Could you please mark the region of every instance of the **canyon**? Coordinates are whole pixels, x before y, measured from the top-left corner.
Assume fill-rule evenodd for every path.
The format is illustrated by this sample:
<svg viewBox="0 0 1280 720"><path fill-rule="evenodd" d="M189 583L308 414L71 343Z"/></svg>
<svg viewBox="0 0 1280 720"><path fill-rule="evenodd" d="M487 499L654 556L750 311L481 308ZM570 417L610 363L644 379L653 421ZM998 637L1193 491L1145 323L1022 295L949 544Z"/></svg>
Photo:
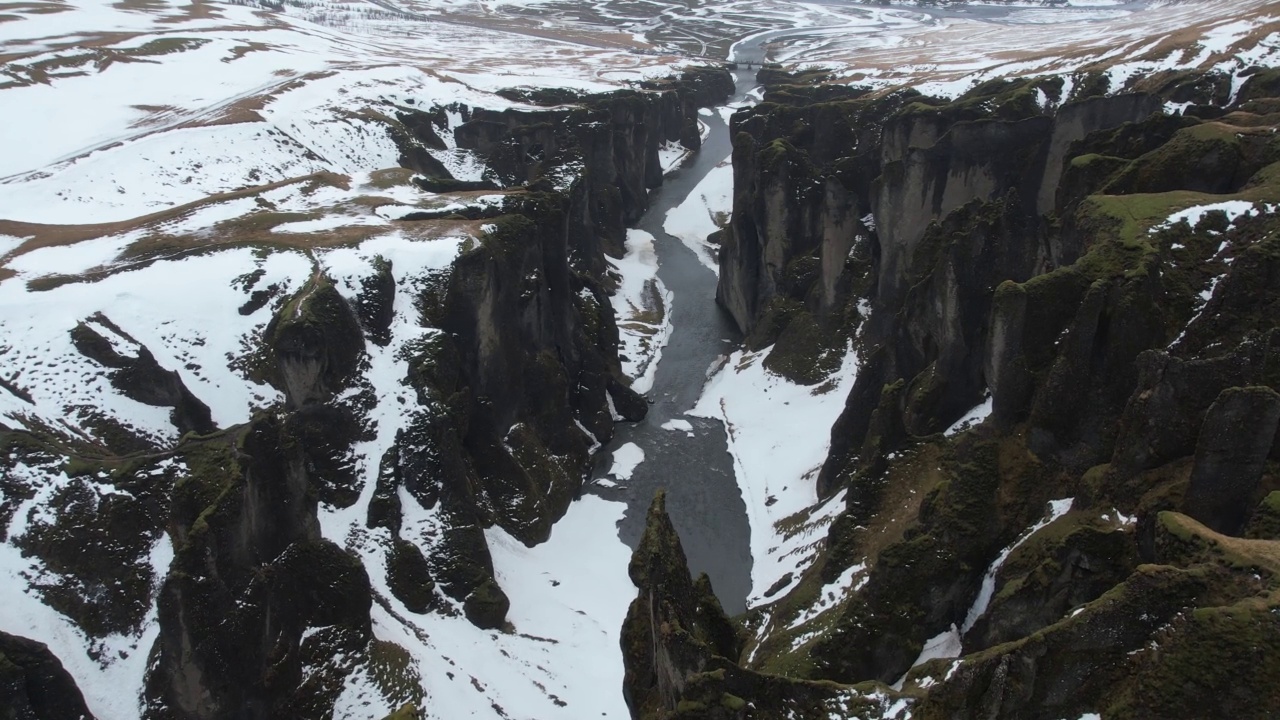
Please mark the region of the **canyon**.
<svg viewBox="0 0 1280 720"><path fill-rule="evenodd" d="M0 709L13 718L925 718L1266 718L1277 710L1280 401L1275 336L1280 21L1263 2L872 7L830 2L661 6L658 16L622 2L473 6L443 2L76 6L0 17L0 109L13 120L0 143L0 433ZM55 124L87 96L103 98L96 122Z"/></svg>

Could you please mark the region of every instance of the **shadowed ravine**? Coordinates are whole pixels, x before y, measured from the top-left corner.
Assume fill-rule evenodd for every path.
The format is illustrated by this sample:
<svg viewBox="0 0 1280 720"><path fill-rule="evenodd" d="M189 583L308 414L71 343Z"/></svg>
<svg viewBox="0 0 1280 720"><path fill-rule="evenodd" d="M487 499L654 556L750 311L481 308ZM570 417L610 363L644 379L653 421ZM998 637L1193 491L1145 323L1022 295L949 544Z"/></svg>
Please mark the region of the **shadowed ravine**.
<svg viewBox="0 0 1280 720"><path fill-rule="evenodd" d="M667 509L680 535L693 573L707 572L727 613L743 612L751 581L750 535L745 506L736 483L723 425L719 421L684 416L697 401L709 369L719 357L732 351L739 338L728 316L715 303L716 276L681 241L662 230L667 212L682 203L704 177L732 152L726 122L717 114L702 118L711 130L700 151L669 177L651 197L651 207L638 226L655 236L660 278L673 297L671 311L673 330L656 371L648 417L638 424L620 426L614 440L598 457L595 477L603 477L612 465L612 450L631 442L644 449L645 459L619 489L591 488L605 497L623 499L629 504L619 530L621 539L633 548L639 543L648 506L657 489L667 488ZM737 102L754 84L754 72L743 69L736 72ZM664 423L677 417L693 424L693 435L661 428Z"/></svg>

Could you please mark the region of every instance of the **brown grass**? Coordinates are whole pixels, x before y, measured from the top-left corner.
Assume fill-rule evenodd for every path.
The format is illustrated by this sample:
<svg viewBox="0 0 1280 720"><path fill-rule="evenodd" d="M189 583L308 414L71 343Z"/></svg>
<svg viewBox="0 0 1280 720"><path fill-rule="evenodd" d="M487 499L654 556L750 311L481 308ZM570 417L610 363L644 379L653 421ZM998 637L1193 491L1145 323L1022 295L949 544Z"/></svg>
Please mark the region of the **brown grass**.
<svg viewBox="0 0 1280 720"><path fill-rule="evenodd" d="M943 450L937 443L928 443L920 446L917 450L906 450L912 456L892 464L878 511L868 523L860 547L863 556L870 565L884 548L902 541L904 530L918 518L921 502L930 491L947 477L941 468Z"/></svg>
<svg viewBox="0 0 1280 720"><path fill-rule="evenodd" d="M320 172L294 178L209 196L203 199L158 212L122 221L80 225L57 225L0 220L0 234L29 238L8 254L0 258L0 262L5 262L38 248L69 245L86 240L122 233L156 223L174 220L207 205L247 197L289 185L305 182L316 182L346 189L349 185L349 178L327 172Z"/></svg>

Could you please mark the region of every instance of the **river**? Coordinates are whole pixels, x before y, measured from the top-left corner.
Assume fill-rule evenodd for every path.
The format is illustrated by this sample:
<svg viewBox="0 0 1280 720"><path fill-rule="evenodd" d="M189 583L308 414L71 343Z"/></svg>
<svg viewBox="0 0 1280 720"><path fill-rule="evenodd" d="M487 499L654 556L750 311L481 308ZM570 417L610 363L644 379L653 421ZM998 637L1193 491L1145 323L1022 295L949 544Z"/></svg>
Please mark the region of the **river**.
<svg viewBox="0 0 1280 720"><path fill-rule="evenodd" d="M742 340L732 321L715 302L716 276L678 239L663 230L667 212L683 202L712 169L732 153L727 124L718 112L702 118L710 130L700 150L664 179L664 184L650 195L650 207L637 226L653 235L660 265L658 275L671 295L672 333L664 349L648 396L651 406L643 422L620 425L613 441L598 456L595 477L602 477L612 465L612 450L631 442L643 449L645 458L619 490L593 488L603 496L627 501L627 510L618 532L628 546L636 548L643 533L647 508L658 489L666 488L668 513L681 538L692 573L707 573L727 614L743 613L751 585L750 531L744 502L736 481L723 424L719 421L685 416L698 400L710 367ZM755 87L754 72L744 68L735 72L736 92L730 103L743 101L746 92ZM692 433L660 427L674 418L691 423Z"/></svg>

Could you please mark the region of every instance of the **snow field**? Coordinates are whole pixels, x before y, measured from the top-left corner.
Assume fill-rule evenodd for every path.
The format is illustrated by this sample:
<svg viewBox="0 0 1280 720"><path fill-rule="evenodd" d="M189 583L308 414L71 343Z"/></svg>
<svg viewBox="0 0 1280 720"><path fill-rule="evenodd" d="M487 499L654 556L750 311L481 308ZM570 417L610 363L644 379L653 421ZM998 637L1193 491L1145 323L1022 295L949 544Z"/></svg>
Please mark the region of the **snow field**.
<svg viewBox="0 0 1280 720"><path fill-rule="evenodd" d="M257 258L253 250L241 248L154 263L116 273L95 282L71 282L43 292L28 289L22 276L0 284L0 353L5 359L4 378L32 395L34 406L0 390L0 419L19 425L21 416L31 416L56 427L64 421L76 424L76 416L64 410L69 406L88 405L164 444L176 441L176 431L168 419L169 409L144 405L125 397L108 383L104 369L75 350L69 332L80 322L99 312L152 353L162 368L177 371L187 388L210 407L214 422L223 427L247 421L253 409L274 403L282 397L274 388L250 382L228 362L252 344L273 313L270 304L244 316L238 310L248 299L248 292L236 286L236 279L261 269L256 289L278 284L281 298L290 295L311 275L311 262L300 252L272 252ZM83 244L65 248L48 248L23 255L18 266L24 272L50 269L57 258Z"/></svg>
<svg viewBox="0 0 1280 720"><path fill-rule="evenodd" d="M763 593L788 571L798 575L813 561L813 544L825 536L826 528L844 506L833 497L819 504L814 481L829 449L830 429L841 412L857 373L856 355L848 348L840 369L825 383L813 387L798 385L767 371L762 365L770 349L755 353L737 350L708 382L690 415L721 420L725 426L737 480L747 508L751 531L752 587L747 606L763 602ZM808 518L795 533L783 532L778 523L807 510Z"/></svg>

